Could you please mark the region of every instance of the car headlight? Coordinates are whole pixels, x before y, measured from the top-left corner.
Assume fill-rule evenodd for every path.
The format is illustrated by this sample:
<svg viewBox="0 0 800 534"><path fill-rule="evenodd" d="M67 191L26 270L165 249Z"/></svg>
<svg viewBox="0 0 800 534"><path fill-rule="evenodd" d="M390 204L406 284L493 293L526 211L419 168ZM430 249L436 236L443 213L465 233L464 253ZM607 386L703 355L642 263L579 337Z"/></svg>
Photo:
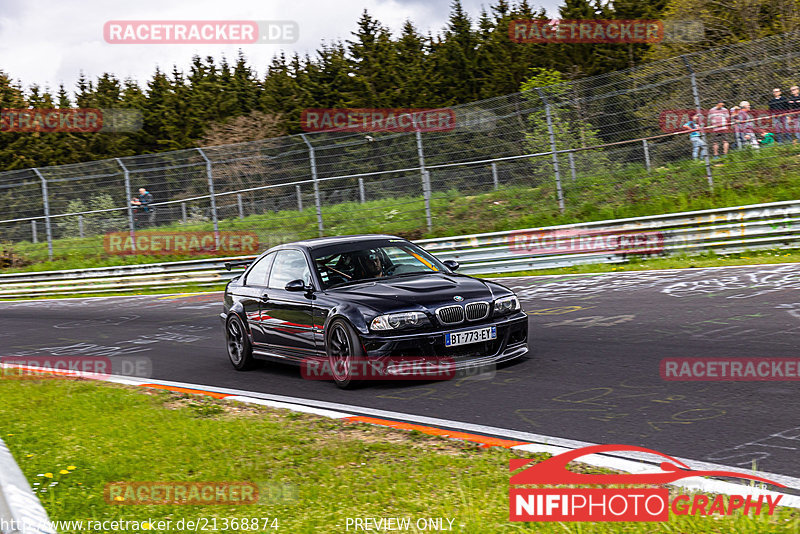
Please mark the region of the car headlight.
<svg viewBox="0 0 800 534"><path fill-rule="evenodd" d="M425 313L420 312L404 312L377 316L372 321L370 325L371 330L391 330L406 327L412 327L422 324L426 319Z"/></svg>
<svg viewBox="0 0 800 534"><path fill-rule="evenodd" d="M506 314L520 309L519 301L517 297L513 295L505 297L497 299L494 303L494 310L496 314Z"/></svg>

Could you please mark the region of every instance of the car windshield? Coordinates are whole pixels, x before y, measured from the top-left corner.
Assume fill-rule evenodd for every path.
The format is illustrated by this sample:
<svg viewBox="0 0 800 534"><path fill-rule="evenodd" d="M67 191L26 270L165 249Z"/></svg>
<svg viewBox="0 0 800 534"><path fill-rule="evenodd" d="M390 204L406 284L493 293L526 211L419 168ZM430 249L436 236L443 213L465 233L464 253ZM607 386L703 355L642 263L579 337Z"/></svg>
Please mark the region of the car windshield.
<svg viewBox="0 0 800 534"><path fill-rule="evenodd" d="M447 272L447 268L432 256L419 247L408 242L399 241L352 243L334 247L327 247L313 255L317 269L325 289L343 284L368 280L388 278L411 274Z"/></svg>

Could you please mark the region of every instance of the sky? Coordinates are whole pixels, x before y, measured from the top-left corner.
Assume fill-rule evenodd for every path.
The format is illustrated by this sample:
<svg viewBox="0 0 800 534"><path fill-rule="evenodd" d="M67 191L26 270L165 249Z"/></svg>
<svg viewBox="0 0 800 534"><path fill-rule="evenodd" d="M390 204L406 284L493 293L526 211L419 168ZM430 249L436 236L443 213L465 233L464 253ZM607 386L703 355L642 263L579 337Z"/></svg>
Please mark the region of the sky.
<svg viewBox="0 0 800 534"><path fill-rule="evenodd" d="M410 19L422 33L438 33L446 26L451 0L117 0L0 0L0 69L26 87L35 84L55 92L61 82L71 94L81 71L92 81L107 71L122 79L132 77L143 87L157 66L170 73L175 64L181 70L187 71L193 55L225 57L232 63L241 48L260 77L273 57L281 51L313 54L322 43L350 39L364 8L397 35L405 19ZM299 29L299 37L296 43L279 45L265 44L228 45L222 44L108 44L103 37L103 25L109 20L227 20L296 21ZM491 0L462 0L462 5L475 21L483 5L488 9ZM534 8L544 7L551 14L557 14L558 0L529 1Z"/></svg>

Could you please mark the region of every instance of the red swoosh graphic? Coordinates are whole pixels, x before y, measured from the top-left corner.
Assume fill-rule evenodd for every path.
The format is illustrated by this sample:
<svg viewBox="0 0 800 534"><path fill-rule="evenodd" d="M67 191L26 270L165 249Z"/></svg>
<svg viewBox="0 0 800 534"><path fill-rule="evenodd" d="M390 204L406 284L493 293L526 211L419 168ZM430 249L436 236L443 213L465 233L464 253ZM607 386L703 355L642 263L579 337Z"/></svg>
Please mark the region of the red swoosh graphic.
<svg viewBox="0 0 800 534"><path fill-rule="evenodd" d="M666 484L685 478L699 476L722 476L757 481L780 487L786 486L759 476L721 470L695 470L674 458L654 450L636 446L610 444L589 446L563 453L527 468L511 476L509 484L516 485L541 484L552 485L615 484ZM567 464L580 457L592 454L615 451L632 451L649 453L668 459L658 466L665 472L661 473L631 474L584 474L571 472L566 469ZM512 472L532 462L530 459L511 459L509 468Z"/></svg>

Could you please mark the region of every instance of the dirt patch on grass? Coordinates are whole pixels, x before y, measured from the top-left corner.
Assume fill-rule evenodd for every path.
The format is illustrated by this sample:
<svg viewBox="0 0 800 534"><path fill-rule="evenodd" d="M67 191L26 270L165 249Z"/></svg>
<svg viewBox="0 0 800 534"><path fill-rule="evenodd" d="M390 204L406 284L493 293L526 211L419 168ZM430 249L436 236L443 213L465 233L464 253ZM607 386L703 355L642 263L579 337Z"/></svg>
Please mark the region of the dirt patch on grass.
<svg viewBox="0 0 800 534"><path fill-rule="evenodd" d="M160 398L163 408L171 410L187 410L196 417L204 417L225 420L246 417L257 418L280 422L284 425L303 425L312 429L308 434L308 440L320 445L334 444L345 439L354 440L364 443L380 443L403 444L413 449L431 451L454 455L478 452L485 449L478 443L425 434L424 432L389 429L361 422L355 423L324 418L314 415L237 402L227 401L196 395L168 391L131 388L141 394Z"/></svg>

